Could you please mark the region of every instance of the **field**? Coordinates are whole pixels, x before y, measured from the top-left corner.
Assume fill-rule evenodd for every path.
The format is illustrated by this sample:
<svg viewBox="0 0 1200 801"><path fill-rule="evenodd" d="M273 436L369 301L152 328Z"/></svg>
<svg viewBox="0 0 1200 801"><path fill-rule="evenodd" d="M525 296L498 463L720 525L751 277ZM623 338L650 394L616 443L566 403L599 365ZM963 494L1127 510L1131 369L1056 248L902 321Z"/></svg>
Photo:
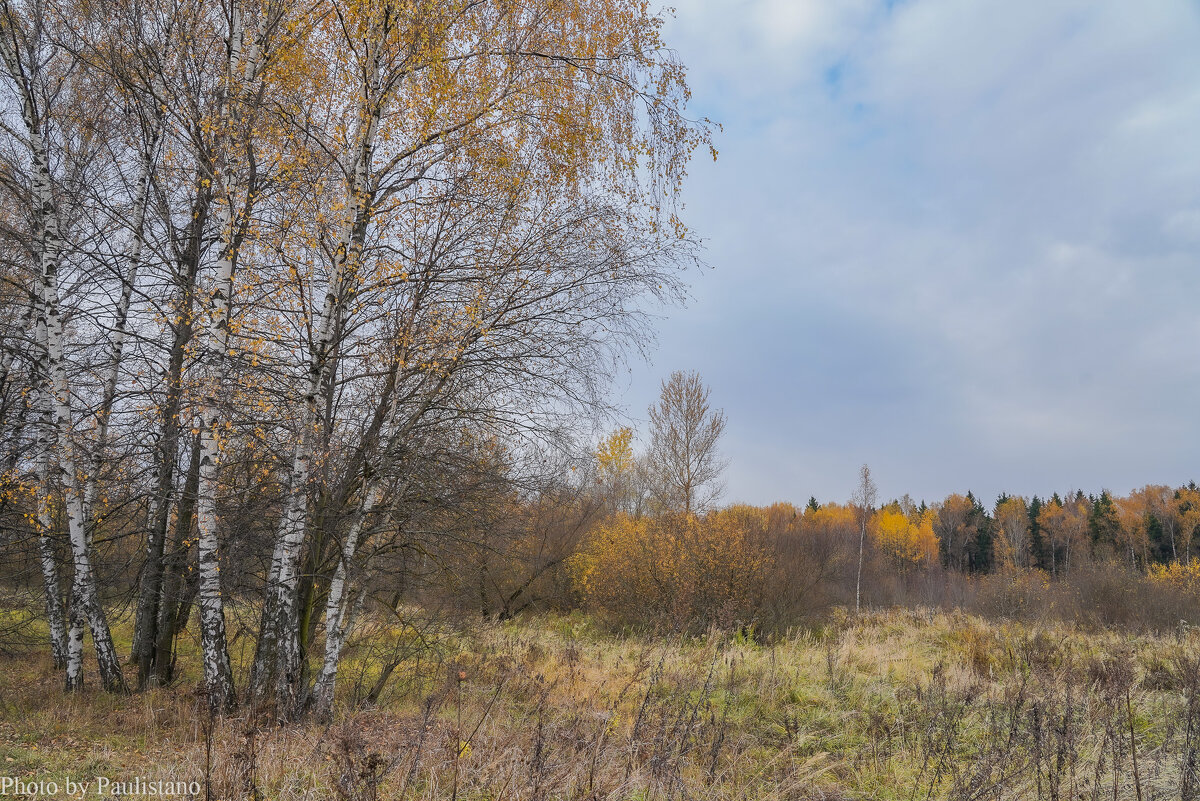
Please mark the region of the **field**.
<svg viewBox="0 0 1200 801"><path fill-rule="evenodd" d="M391 642L403 656L375 704L351 705L378 681L377 650L356 649L343 669L345 695L331 724L277 725L249 714L214 720L206 714L191 660L179 684L121 698L91 689L67 698L44 653L9 654L0 663L0 775L45 782L92 781L198 782L201 798L318 799L1119 799L1194 798L1200 703L1196 693L1200 635L1184 630L1165 636L995 623L960 614L895 611L842 618L761 644L739 632L693 637L611 635L586 616L543 615L501 625L454 627L418 648L401 629Z"/></svg>

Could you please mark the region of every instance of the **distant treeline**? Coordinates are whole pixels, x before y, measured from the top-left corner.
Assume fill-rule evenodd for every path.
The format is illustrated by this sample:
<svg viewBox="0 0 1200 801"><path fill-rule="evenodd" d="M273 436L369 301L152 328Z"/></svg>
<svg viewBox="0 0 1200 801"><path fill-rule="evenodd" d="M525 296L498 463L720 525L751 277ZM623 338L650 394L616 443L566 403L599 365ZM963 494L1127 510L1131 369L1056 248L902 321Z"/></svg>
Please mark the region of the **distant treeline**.
<svg viewBox="0 0 1200 801"><path fill-rule="evenodd" d="M990 617L1050 615L1104 625L1131 625L1161 628L1200 622L1200 559L1192 559L1200 517L1200 491L1192 483L1181 487L1149 486L1125 496L1072 494L1028 499L1003 494L989 511L973 494L954 494L932 505L903 498L876 507L811 501L802 509L784 502L765 507L733 506L698 515L617 512L598 525L584 541L573 562L578 600L620 621L677 626L724 622L755 623L777 628L795 625L835 605L855 606L858 584L865 605L922 605L970 609ZM858 565L862 545L861 582Z"/></svg>

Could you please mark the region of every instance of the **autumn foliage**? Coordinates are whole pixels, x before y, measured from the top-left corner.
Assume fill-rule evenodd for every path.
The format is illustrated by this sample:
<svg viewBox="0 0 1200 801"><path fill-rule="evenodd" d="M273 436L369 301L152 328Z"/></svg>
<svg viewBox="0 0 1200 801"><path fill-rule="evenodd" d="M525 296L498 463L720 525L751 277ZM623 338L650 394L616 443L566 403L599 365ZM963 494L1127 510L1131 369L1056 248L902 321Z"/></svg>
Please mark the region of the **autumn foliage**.
<svg viewBox="0 0 1200 801"><path fill-rule="evenodd" d="M1193 559L1192 546L1200 527L1200 491L1190 485L1175 489L1152 484L1122 497L1076 492L1044 498L1001 495L990 510L971 494L953 494L931 505L905 497L879 506L809 502L803 509L784 502L765 507L734 505L697 515L672 514L643 501L648 471L642 471L631 429L621 428L603 440L595 453L597 490L608 512L581 540L567 573L577 601L615 622L685 629L717 623L741 623L778 631L837 606L855 608L860 527L866 526L860 597L867 607L916 604L963 608L1006 617L1056 616L1102 625L1158 626L1200 620L1200 560Z"/></svg>
<svg viewBox="0 0 1200 801"><path fill-rule="evenodd" d="M1157 585L1175 590L1200 599L1200 561L1186 563L1174 562L1151 566L1147 574L1150 581Z"/></svg>
<svg viewBox="0 0 1200 801"><path fill-rule="evenodd" d="M887 555L899 569L933 564L938 554L938 540L933 528L937 513L930 509L907 517L898 506L882 509L872 518L870 530L880 550Z"/></svg>
<svg viewBox="0 0 1200 801"><path fill-rule="evenodd" d="M587 604L625 621L682 626L751 619L757 611L769 558L757 534L763 529L762 510L736 507L702 516L679 514L636 518L621 514L595 529L572 561L572 574L578 591Z"/></svg>

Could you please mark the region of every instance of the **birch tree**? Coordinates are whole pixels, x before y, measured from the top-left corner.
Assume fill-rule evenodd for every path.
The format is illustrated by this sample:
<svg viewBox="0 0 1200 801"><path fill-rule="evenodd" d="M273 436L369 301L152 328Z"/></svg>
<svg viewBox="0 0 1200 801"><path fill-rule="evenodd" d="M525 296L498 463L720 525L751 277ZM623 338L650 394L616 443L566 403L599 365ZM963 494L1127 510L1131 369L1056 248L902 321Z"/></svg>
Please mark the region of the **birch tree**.
<svg viewBox="0 0 1200 801"><path fill-rule="evenodd" d="M532 206L599 183L639 208L652 207L633 176L642 170L634 153L644 149L662 160L648 173L657 193L675 186L681 163L703 136L674 106L681 73L655 49L653 18L643 12L621 20L624 26L606 30L605 3L579 7L579 26L565 31L550 11L535 3L526 8L473 3L411 7L377 3L332 5L324 45L334 50L327 63L351 63L344 73L351 125L344 136L307 132L325 151L341 153L331 174L328 206L314 210L315 260L288 266L299 275L297 308L309 337L300 348L306 366L291 466L283 482L288 488L270 570L254 679L256 693L275 695L286 710L300 696L299 566L310 520L309 502L317 444L330 435L328 405L322 411L319 399L351 349L345 337L363 332L351 318L356 310L385 302L389 292L406 298L422 264L403 261L389 230L424 226L423 205L457 201L493 226L507 217L513 232L466 256L480 275L499 279L523 268L504 262L530 230L520 224ZM429 349L419 397L435 404L481 341L494 345L498 334L486 305L502 282L484 287L479 280L466 285L482 295L466 295L462 284L434 283L442 298L421 316L446 347ZM674 218L626 214L623 224L656 226ZM368 241L388 256L364 258ZM535 179L553 192L533 193ZM531 294L520 301L530 309L538 298ZM670 235L683 237L683 228L670 228ZM643 129L637 115L651 117Z"/></svg>
<svg viewBox="0 0 1200 801"><path fill-rule="evenodd" d="M35 491L36 513L36 538L43 585L43 593L53 661L56 668L67 668L68 658L67 630L59 579L59 570L52 540L54 526L51 513L49 488L52 451L53 412L47 376L37 375L32 389L42 408L41 418L38 425L39 439L36 445L36 468L35 477L38 487ZM44 354L46 335L44 323L39 315L36 338L38 354L42 364L47 363Z"/></svg>
<svg viewBox="0 0 1200 801"><path fill-rule="evenodd" d="M602 380L624 352L647 338L642 301L674 296L694 245L673 207L688 158L708 137L707 125L682 115L688 93L682 69L657 37L662 20L639 1L592 0L560 7L535 2L316 0L302 7L257 0L74 3L51 0L49 5L5 6L5 73L24 113L4 133L22 148L10 194L25 198L33 225L15 262L37 280L25 312L36 337L5 337L0 389L15 398L11 376L38 390L13 410L37 459L25 465L22 446L10 458L39 479L35 510L51 629L58 608L51 511L61 495L72 552L72 629L65 648L71 686L77 686L84 619L92 627L108 685L119 675L93 573L91 533L139 534L145 550L138 581L133 653L141 686L172 679L175 635L197 597L205 683L215 708L237 702L225 628L225 592L263 603L250 691L290 718L311 698L318 711L328 710L356 607L372 599L372 560L430 532L406 530L404 520L457 526L478 482L503 475L475 464L486 442L515 453L565 446L573 416L603 409ZM105 100L102 111L63 115L84 126L69 149L54 140L59 87ZM104 162L73 183L55 175L55 147L81 159L88 144ZM51 6L58 29L51 47L34 12ZM114 493L135 509L118 522L107 515ZM323 631L321 662L310 691L309 654ZM80 277L64 286L61 264ZM250 526L239 506L260 511Z"/></svg>
<svg viewBox="0 0 1200 801"><path fill-rule="evenodd" d="M23 129L20 133L28 149L31 200L33 207L33 253L39 264L39 283L35 300L38 336L45 336L38 357L44 361L38 372L47 377L44 385L55 439L41 443L45 449L55 447L53 462L64 497L74 574L71 595L74 620L87 621L97 653L102 683L109 690L123 690L125 684L95 580L85 512L86 475L78 470L73 438L75 421L63 346L64 333L60 303L59 266L66 244L61 237L58 205L51 168L51 104L65 90L64 84L70 71L65 54L45 40L47 21L36 6L24 14L7 1L0 3L0 57L19 108ZM72 623L67 645L67 689L79 689L82 685L83 632L80 624Z"/></svg>
<svg viewBox="0 0 1200 801"><path fill-rule="evenodd" d="M855 510L860 535L855 586L855 612L859 614L861 607L861 582L864 559L867 527L873 513L876 499L877 489L870 472L869 466L865 464L860 468L859 483L852 497L851 503Z"/></svg>
<svg viewBox="0 0 1200 801"><path fill-rule="evenodd" d="M200 428L197 504L200 615L205 675L213 705L229 708L236 701L225 630L224 607L221 590L216 502L223 435L222 402L228 380L232 298L240 248L244 246L257 191L253 134L264 69L272 57L274 28L280 23L281 7L273 3L264 4L257 15L248 13L240 0L231 0L225 10L228 24L226 42L228 57L216 111L217 140L211 178L216 204L219 247L207 309L207 333L203 361L209 373L198 416Z"/></svg>

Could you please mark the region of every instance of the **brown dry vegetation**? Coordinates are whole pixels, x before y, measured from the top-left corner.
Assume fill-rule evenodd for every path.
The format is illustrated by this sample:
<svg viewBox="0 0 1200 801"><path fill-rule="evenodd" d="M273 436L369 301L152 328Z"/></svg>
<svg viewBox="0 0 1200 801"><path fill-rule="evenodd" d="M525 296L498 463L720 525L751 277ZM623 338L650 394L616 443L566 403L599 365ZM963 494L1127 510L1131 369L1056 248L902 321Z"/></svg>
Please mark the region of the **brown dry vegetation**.
<svg viewBox="0 0 1200 801"><path fill-rule="evenodd" d="M29 652L0 656L0 761L6 774L53 780L102 776L207 782L214 798L311 799L853 799L1131 799L1196 798L1196 741L1200 732L1200 634L1183 628L1166 637L1087 630L1064 624L991 623L961 613L895 611L836 618L821 628L794 631L766 645L712 630L706 636L665 638L607 635L583 614L544 616L498 625L453 628L397 666L377 704L362 702L380 663L364 650L352 651L335 724L281 726L255 721L251 715L212 720L195 691L199 677L187 673L177 686L118 697L92 690L66 698L45 653Z"/></svg>

